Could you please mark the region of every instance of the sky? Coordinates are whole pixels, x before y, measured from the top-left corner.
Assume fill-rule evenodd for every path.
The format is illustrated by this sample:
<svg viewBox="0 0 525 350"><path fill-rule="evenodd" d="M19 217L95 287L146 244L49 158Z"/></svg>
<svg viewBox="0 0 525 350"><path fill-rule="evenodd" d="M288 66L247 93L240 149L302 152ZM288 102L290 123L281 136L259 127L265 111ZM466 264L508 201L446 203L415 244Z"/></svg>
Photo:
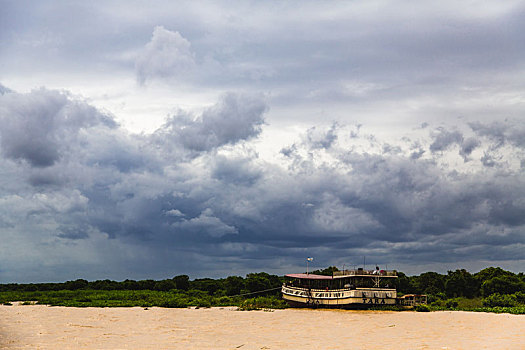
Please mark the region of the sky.
<svg viewBox="0 0 525 350"><path fill-rule="evenodd" d="M315 258L309 268L379 266L412 274L465 268L473 272L493 265L516 272L525 271L525 5L524 1L242 1L0 1L0 283L61 281L77 279L159 279L187 273L192 278L229 276L261 271L277 274L304 272L307 257Z"/></svg>

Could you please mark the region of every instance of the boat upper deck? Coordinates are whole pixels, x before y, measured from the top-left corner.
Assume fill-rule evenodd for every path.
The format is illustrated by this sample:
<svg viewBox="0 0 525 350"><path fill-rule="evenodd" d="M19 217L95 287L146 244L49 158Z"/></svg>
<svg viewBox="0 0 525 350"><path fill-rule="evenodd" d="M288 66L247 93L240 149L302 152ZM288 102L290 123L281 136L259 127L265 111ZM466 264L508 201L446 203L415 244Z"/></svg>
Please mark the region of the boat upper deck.
<svg viewBox="0 0 525 350"><path fill-rule="evenodd" d="M286 277L299 279L318 280L329 280L345 278L354 277L376 277L397 278L397 271L393 270L372 270L357 269L353 270L334 271L332 276L312 274L289 274L285 275Z"/></svg>
<svg viewBox="0 0 525 350"><path fill-rule="evenodd" d="M334 271L334 278L340 278L356 276L363 277L361 276L368 277L373 277L377 276L384 277L390 277L397 278L397 271L393 270L372 270L356 269L351 270Z"/></svg>

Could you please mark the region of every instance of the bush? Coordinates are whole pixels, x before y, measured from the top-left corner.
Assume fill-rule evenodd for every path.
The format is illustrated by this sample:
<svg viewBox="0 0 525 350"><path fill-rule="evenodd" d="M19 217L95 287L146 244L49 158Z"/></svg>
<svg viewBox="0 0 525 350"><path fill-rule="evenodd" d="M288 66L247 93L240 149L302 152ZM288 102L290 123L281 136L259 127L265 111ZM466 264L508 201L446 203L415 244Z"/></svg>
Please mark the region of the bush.
<svg viewBox="0 0 525 350"><path fill-rule="evenodd" d="M444 302L441 300L437 300L433 302L430 305L433 307L442 307L444 306Z"/></svg>
<svg viewBox="0 0 525 350"><path fill-rule="evenodd" d="M516 295L502 295L498 293L495 293L483 299L483 306L492 307L510 307L517 306L518 304Z"/></svg>
<svg viewBox="0 0 525 350"><path fill-rule="evenodd" d="M445 293L440 292L438 293L432 294L428 294L427 297L427 302L433 304L431 303L439 302L443 300L447 299Z"/></svg>
<svg viewBox="0 0 525 350"><path fill-rule="evenodd" d="M238 310L245 311L253 310L268 309L281 309L286 307L286 303L282 299L275 297L258 297L256 298L252 298L243 300L239 305Z"/></svg>
<svg viewBox="0 0 525 350"><path fill-rule="evenodd" d="M196 306L199 308L202 307L206 308L210 308L212 306L211 302L207 299L199 299Z"/></svg>
<svg viewBox="0 0 525 350"><path fill-rule="evenodd" d="M225 296L221 296L223 297L216 298L214 302L215 305L220 306L227 306L234 305L234 303L231 297Z"/></svg>
<svg viewBox="0 0 525 350"><path fill-rule="evenodd" d="M445 306L448 308L457 308L458 306L458 301L451 299L450 299L445 302Z"/></svg>
<svg viewBox="0 0 525 350"><path fill-rule="evenodd" d="M520 304L525 304L525 292L524 292L519 291L514 294L515 298L516 296L516 301Z"/></svg>
<svg viewBox="0 0 525 350"><path fill-rule="evenodd" d="M175 296L167 299L158 304L160 305L158 306L169 308L184 308L188 307L188 299L177 296Z"/></svg>
<svg viewBox="0 0 525 350"><path fill-rule="evenodd" d="M430 311L430 307L428 305L424 305L425 304L421 305L417 305L415 308L415 311L420 312L428 312Z"/></svg>

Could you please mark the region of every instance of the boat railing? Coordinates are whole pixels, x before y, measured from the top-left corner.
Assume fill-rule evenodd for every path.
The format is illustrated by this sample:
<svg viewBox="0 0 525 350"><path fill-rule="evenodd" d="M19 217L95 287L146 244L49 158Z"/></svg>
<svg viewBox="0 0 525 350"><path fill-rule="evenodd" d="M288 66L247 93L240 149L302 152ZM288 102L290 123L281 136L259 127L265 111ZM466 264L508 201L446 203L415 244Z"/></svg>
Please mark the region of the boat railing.
<svg viewBox="0 0 525 350"><path fill-rule="evenodd" d="M326 288L312 288L300 287L291 285L283 284L282 289L294 290L295 291L316 292L337 292L350 291L355 289L349 288L343 288L331 289L327 290Z"/></svg>
<svg viewBox="0 0 525 350"><path fill-rule="evenodd" d="M326 288L310 288L298 286L296 286L284 283L281 288L303 291L320 292L327 292ZM327 291L334 292L339 292L350 291L360 289L358 290L362 290L364 289L359 287L357 288L340 288L330 289ZM365 290L370 289L378 290L378 289L386 291L395 291L395 288L388 288L383 287L379 288L367 288L363 290L367 291Z"/></svg>
<svg viewBox="0 0 525 350"><path fill-rule="evenodd" d="M339 276L387 276L391 277L393 276L397 276L397 271L393 270L366 270L362 269L348 270L344 269L346 270L334 271L333 274L334 277Z"/></svg>

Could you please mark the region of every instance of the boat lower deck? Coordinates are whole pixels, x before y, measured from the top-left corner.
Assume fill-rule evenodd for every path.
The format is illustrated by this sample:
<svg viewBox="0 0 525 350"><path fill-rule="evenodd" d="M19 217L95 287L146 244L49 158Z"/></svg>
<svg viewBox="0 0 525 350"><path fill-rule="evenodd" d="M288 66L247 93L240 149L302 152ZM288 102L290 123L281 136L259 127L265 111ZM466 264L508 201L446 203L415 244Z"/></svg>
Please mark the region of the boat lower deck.
<svg viewBox="0 0 525 350"><path fill-rule="evenodd" d="M396 304L380 304L356 303L342 304L344 303L336 304L320 304L314 303L306 304L303 302L294 301L285 299L288 305L293 308L310 308L317 309L315 308L324 309L335 309L356 310L360 310L379 307L390 305L394 305Z"/></svg>
<svg viewBox="0 0 525 350"><path fill-rule="evenodd" d="M312 307L335 308L363 308L377 306L396 305L396 289L380 289L368 288L352 289L330 290L321 290L301 288L287 286L283 286L282 291L283 299L292 306L297 307Z"/></svg>

